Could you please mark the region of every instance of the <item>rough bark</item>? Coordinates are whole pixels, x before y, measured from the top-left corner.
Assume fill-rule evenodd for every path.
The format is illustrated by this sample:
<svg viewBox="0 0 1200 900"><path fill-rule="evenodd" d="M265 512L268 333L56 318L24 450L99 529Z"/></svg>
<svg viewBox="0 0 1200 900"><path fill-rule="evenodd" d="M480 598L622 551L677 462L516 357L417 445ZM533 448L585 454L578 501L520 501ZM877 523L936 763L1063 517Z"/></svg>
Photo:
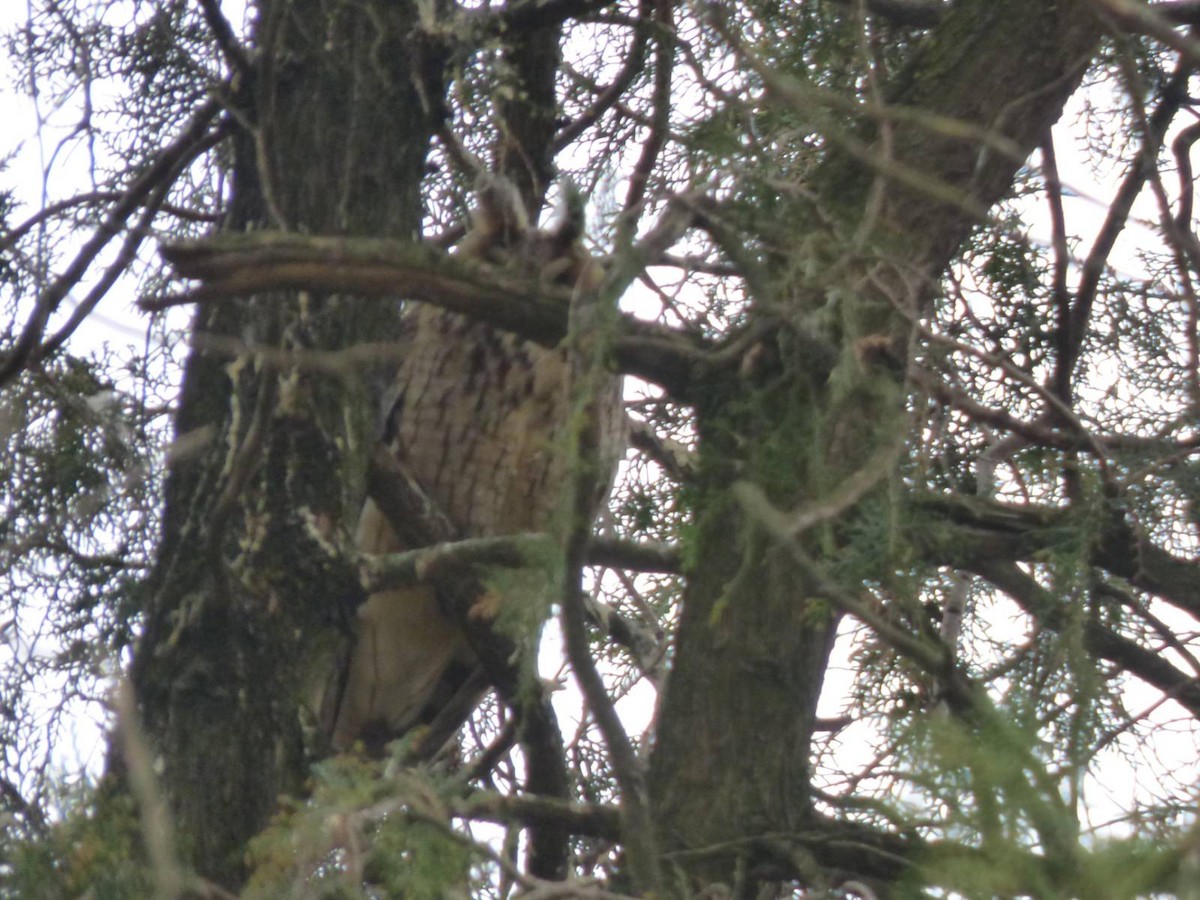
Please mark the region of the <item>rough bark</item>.
<svg viewBox="0 0 1200 900"><path fill-rule="evenodd" d="M696 392L701 468L693 494L696 525L673 669L663 701L651 767L651 793L661 841L683 881L696 885L722 881L753 897L754 883L788 867L786 838L817 826L809 784L809 763L816 706L838 612L810 589L806 571L773 545L753 516L735 501L729 488L738 478L753 481L783 510L819 501L851 474L867 469L900 435L904 405L902 374L911 318L929 302L937 278L968 234L977 214L1004 196L1016 171L1079 82L1101 32L1086 3L1031 0L968 0L953 7L888 92L889 103L965 122L998 138L1016 154L981 145L979 136L952 135L930 118L880 118L863 139L834 141L830 156L811 183L825 209L837 210L849 236L858 229L874 179L883 178L884 191L864 245L880 256L851 261L836 313L818 336L837 348L824 363L768 340L735 373ZM791 323L819 311L834 294L782 279L771 297L755 296L758 311ZM834 567L845 536L819 526L798 540L816 566ZM800 102L781 81L772 87L776 103ZM870 855L864 854L859 878L872 876Z"/></svg>
<svg viewBox="0 0 1200 900"><path fill-rule="evenodd" d="M243 879L246 845L276 811L279 794L299 792L306 770L299 709L326 649L339 632L339 615L358 600L357 578L340 559L363 492L366 453L375 427L375 403L355 372L339 380L296 367L255 366L249 359L232 360L221 340L297 352L334 350L396 332L397 305L324 294L264 294L231 304L198 309L177 422L178 446L167 485L163 552L147 586L144 633L131 670L149 736L164 765L162 774L185 859L201 874L231 888ZM441 91L438 51L414 41L417 4L360 0L330 4L315 0L261 0L255 32L256 60L234 99L238 132L234 142L230 232L274 227L305 232L415 237L421 217L420 186L433 125L419 95Z"/></svg>

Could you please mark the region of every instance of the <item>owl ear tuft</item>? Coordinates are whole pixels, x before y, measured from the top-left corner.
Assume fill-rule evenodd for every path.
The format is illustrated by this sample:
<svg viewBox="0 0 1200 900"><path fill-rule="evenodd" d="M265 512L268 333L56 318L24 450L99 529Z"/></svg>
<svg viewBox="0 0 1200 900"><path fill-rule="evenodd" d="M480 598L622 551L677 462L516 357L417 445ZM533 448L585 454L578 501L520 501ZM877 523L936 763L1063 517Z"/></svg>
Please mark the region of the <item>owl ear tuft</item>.
<svg viewBox="0 0 1200 900"><path fill-rule="evenodd" d="M472 212L472 227L459 244L457 250L459 256L500 265L512 265L536 274L543 283L567 286L573 289L594 290L603 282L603 269L584 246L586 203L584 196L574 182L566 178L560 180L560 197L554 223L549 230L536 230L532 226L518 190L512 181L499 173L483 172L477 180L477 203Z"/></svg>
<svg viewBox="0 0 1200 900"><path fill-rule="evenodd" d="M560 194L557 213L557 223L551 233L558 246L566 250L582 240L586 230L586 201L578 185L568 177L564 177L559 180Z"/></svg>
<svg viewBox="0 0 1200 900"><path fill-rule="evenodd" d="M586 221L586 203L584 195L572 180L564 177L560 182L560 196L556 223L551 231L539 233L542 245L538 255L542 280L570 287L575 290L594 291L600 287L604 278L603 267L584 245Z"/></svg>
<svg viewBox="0 0 1200 900"><path fill-rule="evenodd" d="M529 217L516 186L507 178L497 173L482 172L476 180L476 204L471 214L472 228L459 244L459 253L474 258L484 258L492 249L517 246L530 230Z"/></svg>

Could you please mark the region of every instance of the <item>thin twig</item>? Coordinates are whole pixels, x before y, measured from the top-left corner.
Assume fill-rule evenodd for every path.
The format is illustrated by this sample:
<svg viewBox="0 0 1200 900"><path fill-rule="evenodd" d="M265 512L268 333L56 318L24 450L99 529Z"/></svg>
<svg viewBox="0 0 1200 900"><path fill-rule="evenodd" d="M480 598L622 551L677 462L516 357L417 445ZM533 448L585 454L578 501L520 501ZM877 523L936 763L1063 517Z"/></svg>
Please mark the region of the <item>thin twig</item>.
<svg viewBox="0 0 1200 900"><path fill-rule="evenodd" d="M110 210L64 272L40 294L21 334L12 350L0 364L0 387L13 379L35 354L51 317L72 288L83 278L91 264L122 228L127 220L152 192L175 171L182 160L191 158L209 145L211 122L221 109L217 100L209 100L198 109L176 139L164 148L130 184L119 201Z"/></svg>

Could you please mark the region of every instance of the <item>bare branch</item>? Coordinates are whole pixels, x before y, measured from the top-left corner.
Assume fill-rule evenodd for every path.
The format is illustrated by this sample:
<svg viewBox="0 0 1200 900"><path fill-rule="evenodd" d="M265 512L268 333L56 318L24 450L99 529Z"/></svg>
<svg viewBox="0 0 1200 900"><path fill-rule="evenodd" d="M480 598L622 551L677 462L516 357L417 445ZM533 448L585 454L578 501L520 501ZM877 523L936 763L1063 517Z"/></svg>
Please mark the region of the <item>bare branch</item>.
<svg viewBox="0 0 1200 900"><path fill-rule="evenodd" d="M571 418L567 520L563 538L563 577L561 591L561 619L567 655L578 685L608 747L615 779L621 790L622 834L634 884L642 892L658 892L661 879L656 841L643 770L591 656L585 624L585 598L582 583L586 547L590 537L595 503L608 476L602 441L602 394L608 378L606 369L616 316L615 304L607 306L602 298L578 293L571 302L568 353L572 397L576 408Z"/></svg>
<svg viewBox="0 0 1200 900"><path fill-rule="evenodd" d="M470 819L488 821L504 825L516 822L528 825L550 822L563 826L573 834L616 840L620 834L620 813L617 807L605 805L583 805L548 797L513 796L476 792L461 800L451 801L452 815Z"/></svg>
<svg viewBox="0 0 1200 900"><path fill-rule="evenodd" d="M231 69L243 77L251 75L251 65L247 52L238 39L230 23L221 10L219 0L199 0L202 12L217 44Z"/></svg>
<svg viewBox="0 0 1200 900"><path fill-rule="evenodd" d="M1160 146L1171 123L1188 98L1187 88L1193 71L1193 65L1181 61L1163 91L1159 106L1149 118L1147 131L1142 135L1143 146L1130 164L1129 171L1109 206L1105 221L1092 247L1084 261L1071 313L1071 322L1069 356L1061 365L1071 371L1077 363L1089 323L1098 288L1109 257L1118 238L1124 229L1136 198L1152 173Z"/></svg>
<svg viewBox="0 0 1200 900"><path fill-rule="evenodd" d="M119 202L114 205L63 273L41 293L20 337L14 347L0 363L0 385L7 383L35 356L50 318L70 291L82 278L94 260L122 228L127 220L164 181L170 179L181 167L217 142L223 135L222 129L210 134L211 122L221 109L217 100L210 100L200 107L175 140L166 146L130 184Z"/></svg>
<svg viewBox="0 0 1200 900"><path fill-rule="evenodd" d="M289 289L336 292L379 297L402 297L431 303L514 332L543 345L554 346L565 337L570 292L549 286L505 269L464 263L432 247L382 239L317 237L283 233L235 234L165 245L161 252L183 277L199 279L204 283L181 297L143 304L143 308L155 310L178 304ZM615 352L621 370L661 384L674 393L684 394L692 383L695 368L706 365L709 345L699 338L622 313L616 324ZM651 249L666 238L662 228L654 230L640 245ZM673 219L666 230L675 235L678 226Z"/></svg>

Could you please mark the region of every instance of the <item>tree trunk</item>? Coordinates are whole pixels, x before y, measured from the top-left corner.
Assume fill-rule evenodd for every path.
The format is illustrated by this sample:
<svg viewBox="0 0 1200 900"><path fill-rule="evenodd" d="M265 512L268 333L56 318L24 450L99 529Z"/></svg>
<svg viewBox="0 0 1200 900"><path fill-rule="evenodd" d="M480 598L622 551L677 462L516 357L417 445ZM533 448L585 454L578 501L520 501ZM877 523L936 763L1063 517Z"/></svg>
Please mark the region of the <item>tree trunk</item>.
<svg viewBox="0 0 1200 900"><path fill-rule="evenodd" d="M771 854L781 851L779 835L799 842L816 821L809 782L815 711L839 614L829 598L813 590L812 569L796 563L794 553L766 535L762 522L738 503L730 486L741 479L754 483L778 510L819 505L856 473L868 472L905 429L903 380L911 322L928 304L939 276L974 224L972 210L986 209L1008 190L1013 175L1075 89L1099 37L1099 25L1085 3L1036 0L968 0L955 5L890 92L890 103L960 120L1010 142L1015 154L980 146L978 137L957 138L933 121L877 120L869 136L877 170L837 143L808 186L819 193L819 208L841 216L845 235L855 235L876 175L885 175L884 194L864 246L881 254L874 258L844 257L849 242L834 243L825 271L840 261L846 276L836 284L802 284L785 258L770 297L754 296L756 314L778 331L797 321L812 324L803 340L765 339L742 359L739 369L696 392L701 475L694 496L696 525L673 670L663 699L650 776L651 798L663 850L692 887L721 881L752 897L755 883L772 879ZM834 570L849 537L818 525L796 540L795 547L826 575ZM812 102L795 84L776 79L768 95L784 105ZM787 224L793 233L811 239L812 221ZM862 583L843 586L854 597Z"/></svg>
<svg viewBox="0 0 1200 900"><path fill-rule="evenodd" d="M835 610L809 593L805 576L735 501L728 485L747 475L744 456L734 447L757 425L755 440L763 440L762 426L770 427L769 416L731 416L722 405L698 410L703 463L696 503L695 564L689 573L677 638L677 654L663 701L651 771L651 797L664 851L709 849L681 863L694 887L716 882L731 884L738 859L755 854L744 837L799 830L810 807L808 769L817 703L838 618ZM795 499L798 491L777 486Z"/></svg>
<svg viewBox="0 0 1200 900"><path fill-rule="evenodd" d="M346 297L278 294L202 307L197 312L176 426L178 438L167 489L162 555L147 587L145 632L131 669L147 732L164 765L162 775L185 859L201 874L233 889L243 880L245 843L268 823L280 794L300 792L306 769L300 711L316 681L327 675L328 651L360 597L356 574L341 561L363 496L366 454L375 433L376 403L359 370L334 378L304 369L304 350L333 350L396 333L399 304ZM418 4L388 0L356 0L331 5L315 0L261 0L254 39L259 53L240 85L228 231L277 228L307 232L415 238L422 215L420 189L433 123L423 99L438 107L443 86L439 53L413 39ZM295 353L296 365L260 366L236 354L239 348L275 347Z"/></svg>

